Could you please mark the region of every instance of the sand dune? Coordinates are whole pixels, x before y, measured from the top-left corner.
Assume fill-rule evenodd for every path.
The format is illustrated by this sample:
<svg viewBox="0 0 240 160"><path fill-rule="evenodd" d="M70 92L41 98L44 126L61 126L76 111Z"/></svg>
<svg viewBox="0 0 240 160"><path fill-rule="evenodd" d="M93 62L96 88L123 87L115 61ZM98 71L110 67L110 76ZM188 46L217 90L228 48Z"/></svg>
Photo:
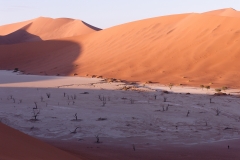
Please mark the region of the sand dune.
<svg viewBox="0 0 240 160"><path fill-rule="evenodd" d="M213 86L240 86L238 81L239 75L238 68L240 67L238 60L240 48L237 42L240 40L239 33L239 28L240 24L238 19L228 18L221 16L214 16L202 14L186 14L182 15L178 15L162 17L135 22L115 27L92 34L80 42L83 48L81 55L74 63L80 65L74 72L84 75L87 74L94 74L136 81L154 81L166 84L170 83L192 85L196 85L213 83Z"/></svg>
<svg viewBox="0 0 240 160"><path fill-rule="evenodd" d="M75 49L67 45L60 48L58 44L49 48L43 46L54 42L49 41L43 42L38 42L7 46L2 45L0 48L0 69L11 69L18 67L27 73L40 74L44 72L51 74L73 75L75 73L82 76L95 74L107 77L111 77L134 81L148 81L159 82L165 85L169 83L190 85L210 84L214 87L219 86L225 86L239 87L240 84L238 80L240 75L238 70L240 66L238 61L240 50L238 43L240 39L239 33L240 21L236 18L222 16L218 16L225 10L213 11L219 14L213 15L204 13L202 14L185 14L166 16L143 20L117 26L97 32L80 36L60 39L69 44L75 44ZM68 59L68 55L75 53L75 59L68 60L68 64L63 60ZM58 54L64 57L56 60ZM48 22L48 19L43 20ZM68 50L72 51L69 54Z"/></svg>
<svg viewBox="0 0 240 160"><path fill-rule="evenodd" d="M70 159L72 160L77 159L75 160L80 159L68 153L53 147L38 140L24 134L1 123L0 124L0 130L1 128L0 137L0 143L5 145L0 145L1 154L0 155L0 159L7 160L31 160L36 159L41 160L54 159L63 160Z"/></svg>
<svg viewBox="0 0 240 160"><path fill-rule="evenodd" d="M232 8L228 8L226 9L215 10L213 11L207 12L204 14L208 14L220 16L233 17L238 17L239 19L240 15L240 12Z"/></svg>
<svg viewBox="0 0 240 160"><path fill-rule="evenodd" d="M40 17L33 20L29 20L29 21L12 24L6 25L0 27L0 44L12 44L31 41L36 41L54 39L76 36L92 33L101 29L95 27L90 25L85 22L78 20L63 18L54 19L50 18Z"/></svg>

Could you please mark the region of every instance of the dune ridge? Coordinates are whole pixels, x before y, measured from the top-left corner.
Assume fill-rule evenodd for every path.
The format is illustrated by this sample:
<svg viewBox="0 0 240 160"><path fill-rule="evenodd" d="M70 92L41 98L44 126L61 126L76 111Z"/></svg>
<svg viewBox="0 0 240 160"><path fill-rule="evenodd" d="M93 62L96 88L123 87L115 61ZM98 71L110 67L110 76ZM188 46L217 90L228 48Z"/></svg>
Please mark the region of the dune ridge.
<svg viewBox="0 0 240 160"><path fill-rule="evenodd" d="M209 14L218 16L222 16L231 17L240 18L240 12L232 8L228 8L224 9L216 10L204 13L205 14Z"/></svg>
<svg viewBox="0 0 240 160"><path fill-rule="evenodd" d="M102 30L98 28L90 25L80 20L76 20L67 18L59 18L55 19L43 17L40 17L35 19L23 22L1 26L0 27L0 44L13 44L26 42L33 41L39 41L46 40L63 38L68 37L77 36L85 34L94 33L92 32Z"/></svg>

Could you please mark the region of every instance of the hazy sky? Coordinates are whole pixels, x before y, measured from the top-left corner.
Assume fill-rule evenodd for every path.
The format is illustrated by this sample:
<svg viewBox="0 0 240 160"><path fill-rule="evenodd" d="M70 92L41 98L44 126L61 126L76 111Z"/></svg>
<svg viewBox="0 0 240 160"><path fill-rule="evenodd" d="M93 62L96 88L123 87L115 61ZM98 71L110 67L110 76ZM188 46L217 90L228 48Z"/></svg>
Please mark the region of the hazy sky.
<svg viewBox="0 0 240 160"><path fill-rule="evenodd" d="M39 17L41 16L54 18L65 17L84 20L86 22L97 27L103 28L107 28L116 25L136 20L165 15L182 13L197 12L203 12L216 9L227 8L233 8L240 11L240 0L0 0L0 25L16 22L27 20Z"/></svg>

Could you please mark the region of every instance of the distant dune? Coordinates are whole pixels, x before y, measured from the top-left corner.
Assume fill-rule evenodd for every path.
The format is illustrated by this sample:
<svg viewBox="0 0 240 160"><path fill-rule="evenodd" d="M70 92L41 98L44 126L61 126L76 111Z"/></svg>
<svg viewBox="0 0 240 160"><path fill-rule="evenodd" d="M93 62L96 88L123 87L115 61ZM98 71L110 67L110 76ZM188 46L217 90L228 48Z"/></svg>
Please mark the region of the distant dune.
<svg viewBox="0 0 240 160"><path fill-rule="evenodd" d="M0 136L0 143L3 145L0 145L0 151L1 149L0 158L2 160L30 160L39 159L44 160L42 159L48 160L52 159L52 160L56 159L57 160L65 160L69 159L74 160L80 159L66 152L51 146L40 141L36 139L24 134L1 123L0 124L0 131L1 129Z"/></svg>
<svg viewBox="0 0 240 160"><path fill-rule="evenodd" d="M93 33L93 32L101 30L101 29L92 26L82 21L73 19L63 18L54 19L50 18L40 17L35 19L24 22L6 25L0 27L0 44L12 44L31 41L38 41L45 40L62 38L67 37L77 36L85 34Z"/></svg>
<svg viewBox="0 0 240 160"><path fill-rule="evenodd" d="M36 35L44 41L32 42L20 44L4 45L0 45L0 69L12 69L16 67L30 74L67 75L72 75L75 73L81 76L90 75L99 75L133 81L139 81L143 82L150 81L165 84L169 83L200 86L201 84L215 86L225 86L240 87L239 79L240 75L239 69L240 47L238 43L240 40L240 22L238 18L239 12L232 9L224 9L200 14L195 13L165 16L138 21L125 24L99 31L87 25L83 25L81 21L66 19L62 19L54 20L46 18L40 18L33 20L32 24L25 29L29 33ZM4 32L9 34L10 30L3 27L0 27L0 33ZM77 33L78 29L77 25L69 25L78 23L83 29ZM27 23L19 23L19 27L24 27ZM50 41L45 41L47 39L55 39ZM43 29L44 24L49 24ZM56 30L58 25L62 26ZM28 37L26 41L32 39ZM17 28L13 25L14 30Z"/></svg>

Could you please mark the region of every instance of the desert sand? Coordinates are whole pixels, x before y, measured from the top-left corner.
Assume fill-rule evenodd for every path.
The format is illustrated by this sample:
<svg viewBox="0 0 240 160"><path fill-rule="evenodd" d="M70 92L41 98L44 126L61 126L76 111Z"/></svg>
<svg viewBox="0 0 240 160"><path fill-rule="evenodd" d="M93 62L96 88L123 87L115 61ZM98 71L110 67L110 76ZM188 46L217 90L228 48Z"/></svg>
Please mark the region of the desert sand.
<svg viewBox="0 0 240 160"><path fill-rule="evenodd" d="M7 144L6 152L0 154L0 159L15 159L24 158L55 159L56 156L65 159L160 159L218 159L239 159L239 139L240 129L239 92L240 94L239 71L240 65L238 61L240 48L238 44L239 39L240 12L233 9L229 8L203 13L190 13L157 17L133 22L101 30L83 21L65 18L54 19L42 17L27 21L0 26L0 118L2 134L0 141ZM215 96L216 88L227 88L221 91L224 96ZM200 85L209 86L210 89L200 88ZM12 135L15 139L3 138ZM30 155L28 149L34 150ZM19 71L13 72L14 67ZM27 146L22 149L20 145ZM172 89L169 84L173 85Z"/></svg>

